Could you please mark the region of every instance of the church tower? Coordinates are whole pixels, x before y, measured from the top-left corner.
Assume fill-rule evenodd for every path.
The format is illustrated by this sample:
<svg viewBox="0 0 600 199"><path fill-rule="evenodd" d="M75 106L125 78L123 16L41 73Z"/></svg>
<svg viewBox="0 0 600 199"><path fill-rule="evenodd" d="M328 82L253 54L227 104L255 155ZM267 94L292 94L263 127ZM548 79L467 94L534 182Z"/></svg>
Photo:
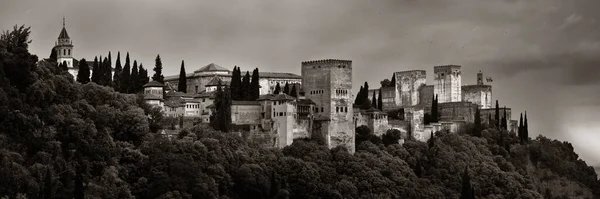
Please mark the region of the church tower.
<svg viewBox="0 0 600 199"><path fill-rule="evenodd" d="M57 58L57 62L60 64L64 62L66 62L67 66L69 69L69 71L73 70L73 60L74 62L73 53L73 47L72 42L66 30L65 23L65 19L63 16L63 27L60 33L57 41L55 44L54 50L56 51Z"/></svg>

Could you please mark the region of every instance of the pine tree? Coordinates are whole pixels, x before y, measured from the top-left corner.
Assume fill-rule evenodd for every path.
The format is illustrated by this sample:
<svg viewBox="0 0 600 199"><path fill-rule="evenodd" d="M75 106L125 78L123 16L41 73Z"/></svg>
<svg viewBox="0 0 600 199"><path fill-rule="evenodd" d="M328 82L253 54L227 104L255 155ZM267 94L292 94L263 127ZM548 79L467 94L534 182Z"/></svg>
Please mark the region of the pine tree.
<svg viewBox="0 0 600 199"><path fill-rule="evenodd" d="M275 87L275 89L273 93L275 94L279 94L281 92L281 88L279 83L277 83Z"/></svg>
<svg viewBox="0 0 600 199"><path fill-rule="evenodd" d="M83 84L90 82L90 70L86 60L84 58L80 60L78 66L79 70L77 76L77 82L79 82Z"/></svg>
<svg viewBox="0 0 600 199"><path fill-rule="evenodd" d="M378 101L376 95L375 91L374 93L373 91L372 100L372 106L373 108L377 108L378 107L377 102Z"/></svg>
<svg viewBox="0 0 600 199"><path fill-rule="evenodd" d="M157 55L156 59L155 60L155 68L153 69L155 73L154 74L152 78L153 80L161 83L164 84L164 76L162 74L162 62L160 56L161 55Z"/></svg>
<svg viewBox="0 0 600 199"><path fill-rule="evenodd" d="M252 91L250 100L256 100L259 98L260 94L260 85L259 80L260 82L259 73L259 69L257 68L256 67L253 71L251 81L251 91ZM296 96L297 98L297 93Z"/></svg>
<svg viewBox="0 0 600 199"><path fill-rule="evenodd" d="M498 100L496 100L495 115L495 124L497 129L499 130L500 128L500 116L499 105Z"/></svg>
<svg viewBox="0 0 600 199"><path fill-rule="evenodd" d="M129 89L130 75L131 70L130 63L129 53L127 52L124 66L122 72L120 76L120 85L121 93L129 93Z"/></svg>
<svg viewBox="0 0 600 199"><path fill-rule="evenodd" d="M297 98L298 96L298 92L296 88L296 84L292 84L292 88L290 92L290 95L293 97Z"/></svg>
<svg viewBox="0 0 600 199"><path fill-rule="evenodd" d="M182 59L181 65L179 78L178 87L178 91L185 93L187 93L187 80L186 73L184 65L184 61Z"/></svg>
<svg viewBox="0 0 600 199"><path fill-rule="evenodd" d="M379 89L379 93L378 104L377 102L378 106L377 108L382 111L383 111L383 107L382 94L381 88Z"/></svg>
<svg viewBox="0 0 600 199"><path fill-rule="evenodd" d="M136 60L134 60L133 65L130 76L130 80L128 84L129 88L129 93L136 93L139 91L137 87L139 83L138 77L139 77L138 65Z"/></svg>
<svg viewBox="0 0 600 199"><path fill-rule="evenodd" d="M283 93L289 95L289 90L290 92L289 85L286 81L285 87L284 85Z"/></svg>
<svg viewBox="0 0 600 199"><path fill-rule="evenodd" d="M120 60L120 52L118 52L115 68L115 71L113 77L113 87L116 91L120 91L120 76L123 69L122 68Z"/></svg>
<svg viewBox="0 0 600 199"><path fill-rule="evenodd" d="M474 136L480 137L483 129L481 121L480 111L478 107L477 108L475 112L474 125Z"/></svg>
<svg viewBox="0 0 600 199"><path fill-rule="evenodd" d="M246 75L243 77L242 84L242 90L243 94L241 96L240 100L247 100L248 98L248 94L249 96L251 92L250 89L250 81L251 77L248 71L247 71Z"/></svg>
<svg viewBox="0 0 600 199"><path fill-rule="evenodd" d="M97 55L94 59L94 61L92 67L93 67L92 70L91 81L97 84L98 84L98 80L99 72L98 70L99 68L98 64L99 66Z"/></svg>
<svg viewBox="0 0 600 199"><path fill-rule="evenodd" d="M462 179L462 185L460 199L473 199L474 197L474 191L470 181L470 177L468 173L468 167L465 167L465 168Z"/></svg>
<svg viewBox="0 0 600 199"><path fill-rule="evenodd" d="M149 82L148 71L144 68L142 64L140 63L139 69L138 80L139 81L138 86L139 90L141 90L143 89L143 85L147 84Z"/></svg>

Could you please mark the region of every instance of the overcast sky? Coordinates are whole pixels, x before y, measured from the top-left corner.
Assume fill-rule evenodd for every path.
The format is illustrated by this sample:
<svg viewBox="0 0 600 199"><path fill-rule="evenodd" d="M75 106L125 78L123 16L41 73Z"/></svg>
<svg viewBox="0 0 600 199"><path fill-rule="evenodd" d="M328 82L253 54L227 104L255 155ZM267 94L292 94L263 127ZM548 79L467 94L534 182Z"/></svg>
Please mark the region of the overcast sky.
<svg viewBox="0 0 600 199"><path fill-rule="evenodd" d="M6 30L17 24L25 24L32 27L32 42L30 50L41 57L48 57L62 27L62 16L66 17L67 30L75 46L74 55L78 58L92 59L97 55L105 55L111 50L115 60L117 51L129 52L132 59L143 63L146 68L152 68L157 54L162 56L165 75L178 75L181 60L185 60L188 73L212 62L231 69L236 65L249 70L257 67L262 71L289 72L300 74L301 61L328 58L353 60L353 81L355 93L366 80L372 87L379 87L379 80L392 77L392 72L419 69L426 69L430 83L434 65L457 64L463 66L463 84L474 84L477 70L493 78L493 97L499 100L501 105L513 108L513 119L518 119L518 113L528 111L531 138L541 134L556 139L572 142L577 152L590 165L600 165L600 20L600 0L297 0L293 1L269 0L217 0L213 1L185 0L170 1L112 0L1 0L0 5L0 29Z"/></svg>

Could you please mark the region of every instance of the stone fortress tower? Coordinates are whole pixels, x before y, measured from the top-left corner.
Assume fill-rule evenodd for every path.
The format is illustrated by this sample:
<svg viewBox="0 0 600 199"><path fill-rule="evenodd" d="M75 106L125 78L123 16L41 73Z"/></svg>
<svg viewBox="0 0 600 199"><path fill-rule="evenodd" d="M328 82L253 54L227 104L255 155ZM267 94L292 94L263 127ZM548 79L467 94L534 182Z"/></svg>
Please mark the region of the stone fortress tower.
<svg viewBox="0 0 600 199"><path fill-rule="evenodd" d="M315 124L313 130L313 136L319 136L325 140L330 149L340 145L345 145L350 152L354 153L355 149L354 145L355 141L355 135L353 121L352 68L352 61L348 60L324 59L326 60L308 61L302 62L301 71L303 89L306 94L306 98L315 102Z"/></svg>
<svg viewBox="0 0 600 199"><path fill-rule="evenodd" d="M493 108L492 95L492 85L485 85L483 81L483 75L480 70L477 74L477 85L466 85L462 86L462 99L465 101L471 102L475 104L479 105L480 108L485 109Z"/></svg>
<svg viewBox="0 0 600 199"><path fill-rule="evenodd" d="M426 84L426 70L412 70L410 71L395 72L395 79L396 85L394 85L395 89L396 89L398 94L396 102L398 102L397 106L404 107L416 106L419 102L419 90L422 85Z"/></svg>
<svg viewBox="0 0 600 199"><path fill-rule="evenodd" d="M438 96L438 103L453 102L461 102L461 66L457 65L445 65L443 66L434 66L434 94Z"/></svg>
<svg viewBox="0 0 600 199"><path fill-rule="evenodd" d="M60 64L64 62L66 62L67 66L69 69L73 68L74 63L72 62L74 61L73 54L73 45L71 40L66 30L65 24L65 20L63 17L63 27L60 33L57 41L55 44L54 50L56 51L57 57L57 62Z"/></svg>

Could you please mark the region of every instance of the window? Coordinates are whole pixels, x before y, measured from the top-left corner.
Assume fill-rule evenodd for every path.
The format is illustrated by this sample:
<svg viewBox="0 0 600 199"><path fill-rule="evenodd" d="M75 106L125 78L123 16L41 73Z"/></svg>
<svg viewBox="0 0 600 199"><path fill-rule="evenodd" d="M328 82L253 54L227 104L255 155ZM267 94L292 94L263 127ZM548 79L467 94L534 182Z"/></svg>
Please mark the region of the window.
<svg viewBox="0 0 600 199"><path fill-rule="evenodd" d="M336 107L336 113L339 112L339 107Z"/></svg>
<svg viewBox="0 0 600 199"><path fill-rule="evenodd" d="M324 112L324 107L321 107L321 112Z"/></svg>
<svg viewBox="0 0 600 199"><path fill-rule="evenodd" d="M345 112L348 112L348 107L345 107Z"/></svg>
<svg viewBox="0 0 600 199"><path fill-rule="evenodd" d="M71 51L72 50L68 49L68 55L71 55Z"/></svg>
<svg viewBox="0 0 600 199"><path fill-rule="evenodd" d="M66 55L66 49L63 49L63 55Z"/></svg>

